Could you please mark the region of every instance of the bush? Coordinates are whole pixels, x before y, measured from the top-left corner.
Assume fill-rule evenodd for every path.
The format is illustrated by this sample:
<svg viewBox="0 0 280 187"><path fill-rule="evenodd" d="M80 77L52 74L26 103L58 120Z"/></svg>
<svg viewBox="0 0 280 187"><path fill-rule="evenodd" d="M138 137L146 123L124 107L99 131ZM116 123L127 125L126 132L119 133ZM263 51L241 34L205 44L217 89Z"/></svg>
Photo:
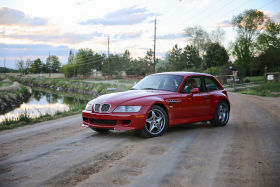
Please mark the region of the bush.
<svg viewBox="0 0 280 187"><path fill-rule="evenodd" d="M204 69L204 73L207 73L213 75L231 75L232 73L232 72L229 68L229 67L231 64L229 63L221 66L217 66L208 68L205 70Z"/></svg>

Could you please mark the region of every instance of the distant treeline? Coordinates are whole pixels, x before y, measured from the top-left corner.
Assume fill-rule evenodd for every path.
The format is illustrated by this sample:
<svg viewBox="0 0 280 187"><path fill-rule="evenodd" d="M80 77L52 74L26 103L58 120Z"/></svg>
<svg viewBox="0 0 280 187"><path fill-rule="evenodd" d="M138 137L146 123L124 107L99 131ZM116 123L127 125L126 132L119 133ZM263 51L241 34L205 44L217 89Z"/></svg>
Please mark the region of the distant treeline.
<svg viewBox="0 0 280 187"><path fill-rule="evenodd" d="M18 71L19 70L9 69L11 68L0 67L0 73L17 73Z"/></svg>
<svg viewBox="0 0 280 187"><path fill-rule="evenodd" d="M27 74L32 73L36 74L37 73L55 73L59 72L60 68L61 68L61 64L58 57L54 55L47 57L45 64L40 58L38 58L34 60L27 59L26 61L20 60L17 63L17 67L19 72L23 74Z"/></svg>

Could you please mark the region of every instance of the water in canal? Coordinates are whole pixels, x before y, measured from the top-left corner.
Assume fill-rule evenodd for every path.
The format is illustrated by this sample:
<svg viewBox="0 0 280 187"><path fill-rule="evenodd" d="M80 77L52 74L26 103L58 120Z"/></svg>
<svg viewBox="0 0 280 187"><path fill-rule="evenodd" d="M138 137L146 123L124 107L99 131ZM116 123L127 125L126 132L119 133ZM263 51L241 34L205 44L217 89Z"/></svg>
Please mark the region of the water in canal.
<svg viewBox="0 0 280 187"><path fill-rule="evenodd" d="M32 89L32 95L27 102L25 102L18 107L11 111L3 115L0 115L0 124L3 120L8 119L14 119L18 118L21 114L27 113L31 118L35 118L40 116L41 115L48 114L52 115L56 113L58 111L62 112L67 111L72 107L78 106L82 104L85 104L89 101L84 98L78 97L61 92L51 92L46 90L40 89Z"/></svg>

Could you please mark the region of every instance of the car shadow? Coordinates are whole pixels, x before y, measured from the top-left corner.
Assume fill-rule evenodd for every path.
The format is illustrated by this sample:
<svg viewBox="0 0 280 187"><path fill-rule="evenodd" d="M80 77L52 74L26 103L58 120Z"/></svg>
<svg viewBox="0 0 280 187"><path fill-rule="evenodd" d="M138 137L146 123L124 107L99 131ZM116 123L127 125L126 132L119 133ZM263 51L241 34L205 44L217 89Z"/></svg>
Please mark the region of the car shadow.
<svg viewBox="0 0 280 187"><path fill-rule="evenodd" d="M117 131L111 130L111 131L104 133L95 132L93 131L91 135L87 136L87 138L117 138L115 139L123 138L127 138L131 140L137 140L146 139L146 137L142 135L139 131ZM198 123L193 123L183 124L179 125L169 126L163 136L165 136L171 133L172 134L178 132L184 132L193 130L198 129L204 128L208 129L213 128L219 128L213 126L208 122L196 122Z"/></svg>

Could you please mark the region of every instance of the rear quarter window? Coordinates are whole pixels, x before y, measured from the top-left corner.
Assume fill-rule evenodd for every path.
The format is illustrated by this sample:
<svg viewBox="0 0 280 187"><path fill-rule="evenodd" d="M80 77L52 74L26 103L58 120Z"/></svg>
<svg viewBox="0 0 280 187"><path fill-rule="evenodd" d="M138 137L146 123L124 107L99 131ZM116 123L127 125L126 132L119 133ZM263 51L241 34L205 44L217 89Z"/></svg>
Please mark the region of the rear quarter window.
<svg viewBox="0 0 280 187"><path fill-rule="evenodd" d="M222 88L220 86L217 82L217 81L210 77L205 77L205 84L207 91L209 91L218 90Z"/></svg>

